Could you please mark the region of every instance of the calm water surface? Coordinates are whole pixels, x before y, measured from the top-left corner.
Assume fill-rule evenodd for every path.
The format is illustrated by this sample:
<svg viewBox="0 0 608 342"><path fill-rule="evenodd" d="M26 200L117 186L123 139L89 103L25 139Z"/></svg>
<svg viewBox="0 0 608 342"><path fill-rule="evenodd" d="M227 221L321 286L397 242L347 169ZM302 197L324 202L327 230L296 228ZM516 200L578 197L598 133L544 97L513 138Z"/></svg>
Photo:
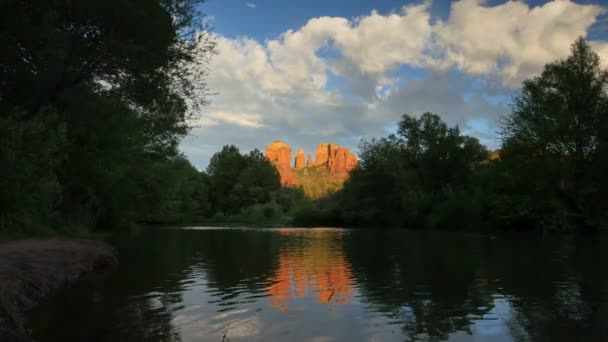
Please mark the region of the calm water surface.
<svg viewBox="0 0 608 342"><path fill-rule="evenodd" d="M502 236L496 237L464 234L327 229L151 229L116 241L122 264L110 273L85 279L49 299L32 313L33 331L37 341L222 341L224 334L229 341L518 341L608 341L608 240L597 238Z"/></svg>

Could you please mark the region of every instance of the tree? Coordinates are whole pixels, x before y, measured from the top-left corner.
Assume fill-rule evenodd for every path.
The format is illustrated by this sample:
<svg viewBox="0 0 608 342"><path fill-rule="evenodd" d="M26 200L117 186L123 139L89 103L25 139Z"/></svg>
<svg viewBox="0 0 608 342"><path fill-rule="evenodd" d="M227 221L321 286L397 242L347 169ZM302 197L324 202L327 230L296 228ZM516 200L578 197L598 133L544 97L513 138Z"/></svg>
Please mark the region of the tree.
<svg viewBox="0 0 608 342"><path fill-rule="evenodd" d="M271 195L281 187L279 174L275 166L268 161L263 153L255 149L245 156L245 168L240 172L238 182L235 188L236 196L242 199L241 206L246 206L263 203L271 201Z"/></svg>
<svg viewBox="0 0 608 342"><path fill-rule="evenodd" d="M608 112L608 97L606 92L608 84L608 71L601 66L599 57L582 37L572 44L570 57L546 65L541 75L525 81L522 90L515 99L512 113L505 118L502 131L503 143L503 159L511 165L518 181L527 184L519 187L528 189L528 198L544 198L544 203L551 203L548 208L545 204L537 210L540 223L546 227L558 229L571 229L575 227L595 227L606 223L606 210L605 178L598 173L607 156L604 151L606 144L606 123Z"/></svg>
<svg viewBox="0 0 608 342"><path fill-rule="evenodd" d="M210 178L211 198L215 211L220 211L226 214L236 214L242 209L248 206L265 203L271 201L273 192L277 191L280 187L280 177L274 165L272 165L260 151L254 150L243 156L235 145L228 145L223 147L221 151L213 155L207 169Z"/></svg>
<svg viewBox="0 0 608 342"><path fill-rule="evenodd" d="M461 135L457 126L449 127L437 114L425 113L418 118L406 114L398 124L398 136L392 134L386 138L363 141L360 147L360 167L353 172L350 179L346 182L342 193L345 221L354 224L365 224L419 227L436 226L454 222L447 216L456 211L462 212L469 208L461 208L476 193L469 188L469 183L475 169L479 164L488 158L488 151L474 138ZM476 207L472 212L477 213L480 209Z"/></svg>
<svg viewBox="0 0 608 342"><path fill-rule="evenodd" d="M27 157L28 146L18 145L14 162L32 169L41 169L50 164L48 179L55 179L59 185L45 196L39 196L54 214L46 215L43 224L60 226L75 225L114 227L125 221L136 219L145 209L141 207L142 193L151 186L145 183L147 171L159 163L171 163L178 155L178 142L188 132L190 109L207 103L206 73L205 64L215 52L215 44L198 23L202 16L197 9L202 0L133 0L79 1L8 0L0 3L0 116L10 122L21 136L39 133L50 136L55 127L62 127L50 142L58 142L56 147L41 150L38 158ZM2 145L19 137L1 136ZM50 150L55 150L52 162L48 160ZM0 159L11 159L10 155L2 155ZM8 187L0 191L18 191ZM18 222L8 216L6 222Z"/></svg>

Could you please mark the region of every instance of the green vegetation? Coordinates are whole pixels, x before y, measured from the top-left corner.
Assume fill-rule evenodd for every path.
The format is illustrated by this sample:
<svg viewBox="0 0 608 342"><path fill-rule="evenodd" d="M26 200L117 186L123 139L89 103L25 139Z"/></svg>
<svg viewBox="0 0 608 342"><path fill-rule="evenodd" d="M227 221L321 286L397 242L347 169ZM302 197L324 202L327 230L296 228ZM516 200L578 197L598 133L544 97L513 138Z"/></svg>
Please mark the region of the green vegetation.
<svg viewBox="0 0 608 342"><path fill-rule="evenodd" d="M308 205L312 206L311 200L307 198L302 189L281 187L279 174L275 166L270 163L260 151L256 150L242 156L237 146L223 146L221 151L213 155L205 175L208 176L210 209L202 221L218 223L271 224L286 224L290 222L290 217L297 208Z"/></svg>
<svg viewBox="0 0 608 342"><path fill-rule="evenodd" d="M293 169L293 173L305 194L312 199L317 199L329 196L342 188L342 182L337 179L333 179L329 172L325 166L316 166L316 167L297 169Z"/></svg>
<svg viewBox="0 0 608 342"><path fill-rule="evenodd" d="M608 72L600 67L599 58L582 38L573 43L571 56L546 66L542 75L526 81L502 127L501 158L490 160L488 151L475 138L462 135L457 127L450 127L437 115L428 112L421 116L403 115L396 135L361 142L360 164L341 189L322 171L313 168L293 171L302 188L281 188L277 171L257 149L244 155L234 146L226 146L212 157L205 173L196 169L177 151L180 140L188 133L191 110L207 104L206 63L215 52L215 42L195 25L202 18L197 10L202 0L113 0L101 1L7 1L0 6L0 229L0 235L85 234L91 230L109 231L135 223L208 222L236 222L254 224L377 226L460 229L477 228L537 229L565 231L606 229L608 222L608 182L602 172L608 169Z"/></svg>
<svg viewBox="0 0 608 342"><path fill-rule="evenodd" d="M568 58L547 65L540 76L527 80L514 102L511 114L504 118L501 135L503 140L498 159L491 158L487 150L474 138L461 135L457 127L448 127L436 114L426 113L419 118L403 114L397 135L362 142L359 168L352 173L343 190L316 212L331 211L333 215L316 215L322 219L317 224L356 226L386 226L457 229L486 229L497 228L522 230L583 231L607 230L608 226L608 181L603 173L608 167L608 71L601 68L599 57L581 37L572 46L572 53Z"/></svg>
<svg viewBox="0 0 608 342"><path fill-rule="evenodd" d="M86 1L8 1L0 4L0 166L0 232L30 234L75 233L93 228L110 230L138 220L148 219L151 213L161 212L169 217L186 218L205 206L199 202L200 186L189 187L201 176L178 152L178 142L188 131L188 103L192 108L206 104L205 63L215 51L214 41L194 27L201 17L196 10L202 0L169 0L147 1L132 0Z"/></svg>

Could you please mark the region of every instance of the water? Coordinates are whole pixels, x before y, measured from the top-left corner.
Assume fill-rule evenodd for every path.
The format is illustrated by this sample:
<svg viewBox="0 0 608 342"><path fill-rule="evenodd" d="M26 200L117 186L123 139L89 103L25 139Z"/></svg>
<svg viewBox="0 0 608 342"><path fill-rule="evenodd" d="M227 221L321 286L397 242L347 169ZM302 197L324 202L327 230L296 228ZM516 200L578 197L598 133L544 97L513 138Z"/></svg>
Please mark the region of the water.
<svg viewBox="0 0 608 342"><path fill-rule="evenodd" d="M37 341L289 341L608 341L608 241L601 238L514 236L487 236L466 234L327 229L154 229L117 240L116 244L121 254L121 265L109 274L88 277L48 299L31 314L33 333Z"/></svg>

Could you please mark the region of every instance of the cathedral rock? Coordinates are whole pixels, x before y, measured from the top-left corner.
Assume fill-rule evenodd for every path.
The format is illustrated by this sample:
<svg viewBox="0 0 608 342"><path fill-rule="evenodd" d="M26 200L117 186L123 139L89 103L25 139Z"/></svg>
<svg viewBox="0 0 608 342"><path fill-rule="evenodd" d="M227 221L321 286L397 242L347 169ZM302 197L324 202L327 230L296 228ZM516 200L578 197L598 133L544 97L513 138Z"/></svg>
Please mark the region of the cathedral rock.
<svg viewBox="0 0 608 342"><path fill-rule="evenodd" d="M347 173L357 166L357 157L346 148L328 143L318 145L316 153L316 166L324 166L328 169L330 174Z"/></svg>
<svg viewBox="0 0 608 342"><path fill-rule="evenodd" d="M281 183L284 185L297 185L297 182L291 170L291 147L283 142L281 141L273 141L266 149L266 158L274 164L279 172L281 176Z"/></svg>
<svg viewBox="0 0 608 342"><path fill-rule="evenodd" d="M344 181L348 178L349 172L355 168L358 164L357 157L346 148L341 146L329 143L321 143L316 149L314 163L310 152L307 159L305 151L301 149L297 151L292 163L291 154L291 147L282 141L274 141L266 148L266 157L276 166L281 178L281 184L291 186L301 186L307 194L314 198L322 197L341 188Z"/></svg>

